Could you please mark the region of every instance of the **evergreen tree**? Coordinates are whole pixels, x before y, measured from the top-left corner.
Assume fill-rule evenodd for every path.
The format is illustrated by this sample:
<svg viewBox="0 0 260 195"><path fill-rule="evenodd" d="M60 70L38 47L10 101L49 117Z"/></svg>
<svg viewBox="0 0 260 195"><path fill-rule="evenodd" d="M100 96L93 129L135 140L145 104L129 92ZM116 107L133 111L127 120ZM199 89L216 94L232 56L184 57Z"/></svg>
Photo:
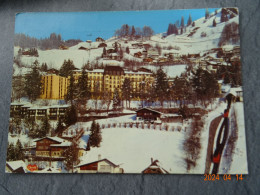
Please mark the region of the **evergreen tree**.
<svg viewBox="0 0 260 195"><path fill-rule="evenodd" d="M136 27L132 26L131 35L133 37L135 36L136 30L135 32L135 28Z"/></svg>
<svg viewBox="0 0 260 195"><path fill-rule="evenodd" d="M188 26L192 24L192 19L190 13L189 16L187 23L187 27Z"/></svg>
<svg viewBox="0 0 260 195"><path fill-rule="evenodd" d="M184 28L184 17L182 15L181 20L181 27Z"/></svg>
<svg viewBox="0 0 260 195"><path fill-rule="evenodd" d="M220 22L222 23L223 22L227 22L228 20L227 11L223 8L222 7L221 13L221 17Z"/></svg>
<svg viewBox="0 0 260 195"><path fill-rule="evenodd" d="M168 100L169 92L169 88L168 79L166 74L161 68L157 70L155 77L155 92L156 98L160 101L162 108L163 106L163 102L166 100Z"/></svg>
<svg viewBox="0 0 260 195"><path fill-rule="evenodd" d="M49 133L50 133L51 126L50 125L48 116L46 115L42 120L42 125L41 126L40 133L39 137L44 137Z"/></svg>
<svg viewBox="0 0 260 195"><path fill-rule="evenodd" d="M181 34L183 34L183 28L181 28Z"/></svg>
<svg viewBox="0 0 260 195"><path fill-rule="evenodd" d="M73 102L73 101L76 97L76 91L77 93L75 86L76 88L74 81L74 77L72 73L72 71L69 78L69 84L67 93L66 98L65 96L66 101L70 101L72 106Z"/></svg>
<svg viewBox="0 0 260 195"><path fill-rule="evenodd" d="M205 19L208 19L209 17L209 13L208 8L206 8L205 13Z"/></svg>
<svg viewBox="0 0 260 195"><path fill-rule="evenodd" d="M104 46L102 56L103 58L107 56L107 52L105 47Z"/></svg>
<svg viewBox="0 0 260 195"><path fill-rule="evenodd" d="M60 117L57 122L56 128L55 131L56 134L61 135L64 129L63 121Z"/></svg>
<svg viewBox="0 0 260 195"><path fill-rule="evenodd" d="M70 75L75 68L74 64L72 60L68 59L69 60L64 60L64 61L60 69L59 74L60 76L67 77Z"/></svg>
<svg viewBox="0 0 260 195"><path fill-rule="evenodd" d="M192 27L195 27L195 22L192 22Z"/></svg>
<svg viewBox="0 0 260 195"><path fill-rule="evenodd" d="M113 95L113 108L115 111L118 107L119 105L120 107L120 103L121 103L118 89L116 88Z"/></svg>
<svg viewBox="0 0 260 195"><path fill-rule="evenodd" d="M7 154L6 161L15 161L16 159L16 155L15 148L13 144L14 143L10 143L9 145L8 143Z"/></svg>
<svg viewBox="0 0 260 195"><path fill-rule="evenodd" d="M173 26L173 33L177 35L178 35L178 29L175 23Z"/></svg>
<svg viewBox="0 0 260 195"><path fill-rule="evenodd" d="M216 27L216 22L214 18L213 23L213 27Z"/></svg>
<svg viewBox="0 0 260 195"><path fill-rule="evenodd" d="M83 100L86 104L86 99L87 101L90 97L90 89L88 83L88 76L86 70L86 69L83 65L82 69L82 73L78 80L78 87L77 85L78 90L77 95L78 99Z"/></svg>
<svg viewBox="0 0 260 195"><path fill-rule="evenodd" d="M130 50L128 46L126 48L126 53L129 54L130 52Z"/></svg>
<svg viewBox="0 0 260 195"><path fill-rule="evenodd" d="M38 61L35 61L33 65L33 67L30 73L25 76L25 91L28 97L31 101L31 102L34 101L40 96L41 92L41 76L38 70L38 65L39 65Z"/></svg>
<svg viewBox="0 0 260 195"><path fill-rule="evenodd" d="M90 132L91 130L90 136L88 141L89 145L89 146L94 147L99 147L102 140L102 138L100 130L100 125L94 121L93 121L91 125L91 127Z"/></svg>
<svg viewBox="0 0 260 195"><path fill-rule="evenodd" d="M46 63L42 63L41 67L41 71L46 72L47 72L48 68L47 64Z"/></svg>
<svg viewBox="0 0 260 195"><path fill-rule="evenodd" d="M170 35L174 33L173 24L170 23L168 26L167 33L167 35Z"/></svg>
<svg viewBox="0 0 260 195"><path fill-rule="evenodd" d="M65 114L64 119L65 124L68 126L69 126L76 123L77 121L77 111L74 105L72 105L66 110Z"/></svg>
<svg viewBox="0 0 260 195"><path fill-rule="evenodd" d="M148 37L150 40L150 38L154 33L154 32L151 27L147 26L144 26L143 29L143 35L144 37Z"/></svg>
<svg viewBox="0 0 260 195"><path fill-rule="evenodd" d="M24 158L24 154L23 147L19 139L18 139L16 143L15 150L15 160L23 160Z"/></svg>
<svg viewBox="0 0 260 195"><path fill-rule="evenodd" d="M72 142L72 145L65 150L64 149L63 156L65 157L64 162L65 166L68 171L70 171L74 172L74 167L78 161L78 147L76 143L74 142Z"/></svg>
<svg viewBox="0 0 260 195"><path fill-rule="evenodd" d="M123 98L126 102L126 107L127 105L127 101L129 102L129 106L130 106L131 96L132 93L131 82L129 78L125 78L125 79L122 86L122 94Z"/></svg>

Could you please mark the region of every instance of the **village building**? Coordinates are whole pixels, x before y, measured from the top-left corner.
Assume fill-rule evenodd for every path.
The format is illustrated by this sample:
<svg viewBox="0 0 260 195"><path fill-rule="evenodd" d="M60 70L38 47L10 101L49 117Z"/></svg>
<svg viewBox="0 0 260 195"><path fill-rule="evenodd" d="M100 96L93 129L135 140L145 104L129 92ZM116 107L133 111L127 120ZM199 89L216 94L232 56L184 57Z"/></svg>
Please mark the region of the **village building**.
<svg viewBox="0 0 260 195"><path fill-rule="evenodd" d="M71 146L71 142L68 141L58 137L42 137L44 138L40 138L33 141L36 142L36 154L35 158L37 159L48 160L53 158L57 160L61 160L64 158L63 155L63 151L69 147Z"/></svg>
<svg viewBox="0 0 260 195"><path fill-rule="evenodd" d="M82 46L77 49L81 50L88 50L88 48Z"/></svg>
<svg viewBox="0 0 260 195"><path fill-rule="evenodd" d="M46 74L48 75L43 75L41 76L42 86L41 90L40 99L64 99L65 95L67 92L68 78L53 74Z"/></svg>
<svg viewBox="0 0 260 195"><path fill-rule="evenodd" d="M75 167L77 173L124 173L124 171L120 166L115 164L109 160L107 159L101 159L100 155L99 154L99 158L97 161L81 164Z"/></svg>
<svg viewBox="0 0 260 195"><path fill-rule="evenodd" d="M143 174L169 174L169 172L168 171L161 167L160 162L157 160L153 161L153 159L151 159L151 163L147 168L142 171Z"/></svg>
<svg viewBox="0 0 260 195"><path fill-rule="evenodd" d="M16 160L18 161L12 161L6 162L6 164L5 169L7 173L26 173L26 166L25 162L21 160Z"/></svg>
<svg viewBox="0 0 260 195"><path fill-rule="evenodd" d="M101 37L97 37L96 40L96 42L103 42L106 41L102 38Z"/></svg>
<svg viewBox="0 0 260 195"><path fill-rule="evenodd" d="M136 120L139 121L160 121L161 117L162 117L163 113L160 112L149 108L142 108L138 110L136 110Z"/></svg>

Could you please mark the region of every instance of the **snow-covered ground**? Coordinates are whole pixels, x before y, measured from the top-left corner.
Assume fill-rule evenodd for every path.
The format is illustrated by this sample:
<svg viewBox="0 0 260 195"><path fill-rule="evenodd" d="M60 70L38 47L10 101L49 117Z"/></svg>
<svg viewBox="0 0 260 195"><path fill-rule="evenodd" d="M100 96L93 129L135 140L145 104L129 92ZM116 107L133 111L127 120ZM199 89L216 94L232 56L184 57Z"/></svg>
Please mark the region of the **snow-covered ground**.
<svg viewBox="0 0 260 195"><path fill-rule="evenodd" d="M140 173L151 164L151 158L159 160L162 164L162 167L171 173L185 173L186 171L185 163L183 160L182 143L184 140L184 133L176 131L175 132L161 131L150 130L146 129L128 128L107 128L102 130L102 142L100 148L92 148L86 155L83 159L82 164L89 162L96 161L100 154L102 158L106 158L112 162L119 165L124 169L125 173Z"/></svg>

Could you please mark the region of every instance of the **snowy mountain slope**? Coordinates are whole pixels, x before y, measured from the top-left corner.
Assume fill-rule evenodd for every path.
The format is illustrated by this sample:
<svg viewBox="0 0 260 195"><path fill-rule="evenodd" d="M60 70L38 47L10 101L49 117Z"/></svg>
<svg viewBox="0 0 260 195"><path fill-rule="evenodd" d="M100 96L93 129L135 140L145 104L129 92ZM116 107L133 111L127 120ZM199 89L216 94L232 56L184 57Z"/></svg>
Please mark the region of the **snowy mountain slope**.
<svg viewBox="0 0 260 195"><path fill-rule="evenodd" d="M130 54L125 54L124 59L135 60L141 62L142 59L134 57L134 53L138 52L142 52L145 48L136 48L131 44L137 43L148 44L154 47L158 46L162 48L161 52L161 56L168 52L183 54L200 53L210 49L218 47L219 40L224 26L228 23L234 22L238 23L238 15L231 19L227 22L220 23L221 13L219 9L217 14L212 13L208 19L202 18L195 21L195 25L193 28L192 26L186 27L186 32L180 35L170 35L165 38L162 37L162 33L157 34L153 36L148 40L140 40L131 40L128 38L121 38L112 37L105 41L107 48L113 48L113 44L115 41L120 44L124 51L127 46L130 50ZM84 63L90 62L94 62L99 58L101 57L104 48L98 48L99 42L81 42L76 45L71 47L67 50L60 50L56 49L50 50L38 50L39 57L22 56L21 59L24 64L30 65L37 59L40 63L46 62L50 68L54 68L59 69L65 60L69 59L73 60L74 63L77 68L81 68ZM123 65L122 60L121 62L113 60L112 62L103 59L98 59L98 61L99 63L117 65ZM14 56L16 56L19 48L15 46L14 51ZM87 51L83 50L79 50L80 47L84 47L90 49ZM215 19L217 26L213 28L213 20ZM201 33L205 33L205 37L201 37ZM165 49L171 45L172 49ZM193 32L192 35L189 33Z"/></svg>
<svg viewBox="0 0 260 195"><path fill-rule="evenodd" d="M206 19L204 17L199 19L195 21L195 26L193 27L191 26L186 28L186 32L181 35L169 35L169 36L165 38L169 43L173 43L181 48L181 53L185 54L190 53L199 53L209 49L218 47L219 40L224 27L226 24L234 22L239 23L239 20L238 15L226 22L220 22L221 14L220 10L219 9L216 15L212 14L211 13L210 18ZM187 36L196 28L198 28L192 36ZM213 20L215 19L217 26L213 28ZM203 33L207 33L205 37L201 37L202 32Z"/></svg>

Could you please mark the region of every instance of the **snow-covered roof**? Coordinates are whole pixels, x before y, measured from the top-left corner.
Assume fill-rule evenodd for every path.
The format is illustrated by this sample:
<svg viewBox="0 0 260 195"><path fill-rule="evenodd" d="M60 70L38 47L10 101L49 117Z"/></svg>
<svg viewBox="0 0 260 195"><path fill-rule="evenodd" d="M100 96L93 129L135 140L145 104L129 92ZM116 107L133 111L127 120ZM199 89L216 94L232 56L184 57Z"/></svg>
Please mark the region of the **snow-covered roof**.
<svg viewBox="0 0 260 195"><path fill-rule="evenodd" d="M79 167L87 165L94 163L96 163L104 161L108 163L114 167L118 167L120 165L117 165L105 158L106 159L103 159L91 162L84 162L74 167Z"/></svg>
<svg viewBox="0 0 260 195"><path fill-rule="evenodd" d="M163 113L149 108L142 108L135 111L136 112L137 112L144 109L154 112L161 114L163 114Z"/></svg>
<svg viewBox="0 0 260 195"><path fill-rule="evenodd" d="M13 170L11 171L14 171L21 167L25 170L26 170L26 166L25 162L21 160L16 160L18 161L10 161L5 163Z"/></svg>
<svg viewBox="0 0 260 195"><path fill-rule="evenodd" d="M47 137L39 138L32 141L36 142L46 138L49 139L50 139L57 142L61 143L66 141L68 141L58 137L53 137L45 136Z"/></svg>
<svg viewBox="0 0 260 195"><path fill-rule="evenodd" d="M71 146L72 143L68 141L64 141L66 142L63 142L59 144L52 144L49 146L58 147L67 147Z"/></svg>
<svg viewBox="0 0 260 195"><path fill-rule="evenodd" d="M21 105L21 106L25 104L26 103L17 102L13 102L12 101L11 106L16 106Z"/></svg>

